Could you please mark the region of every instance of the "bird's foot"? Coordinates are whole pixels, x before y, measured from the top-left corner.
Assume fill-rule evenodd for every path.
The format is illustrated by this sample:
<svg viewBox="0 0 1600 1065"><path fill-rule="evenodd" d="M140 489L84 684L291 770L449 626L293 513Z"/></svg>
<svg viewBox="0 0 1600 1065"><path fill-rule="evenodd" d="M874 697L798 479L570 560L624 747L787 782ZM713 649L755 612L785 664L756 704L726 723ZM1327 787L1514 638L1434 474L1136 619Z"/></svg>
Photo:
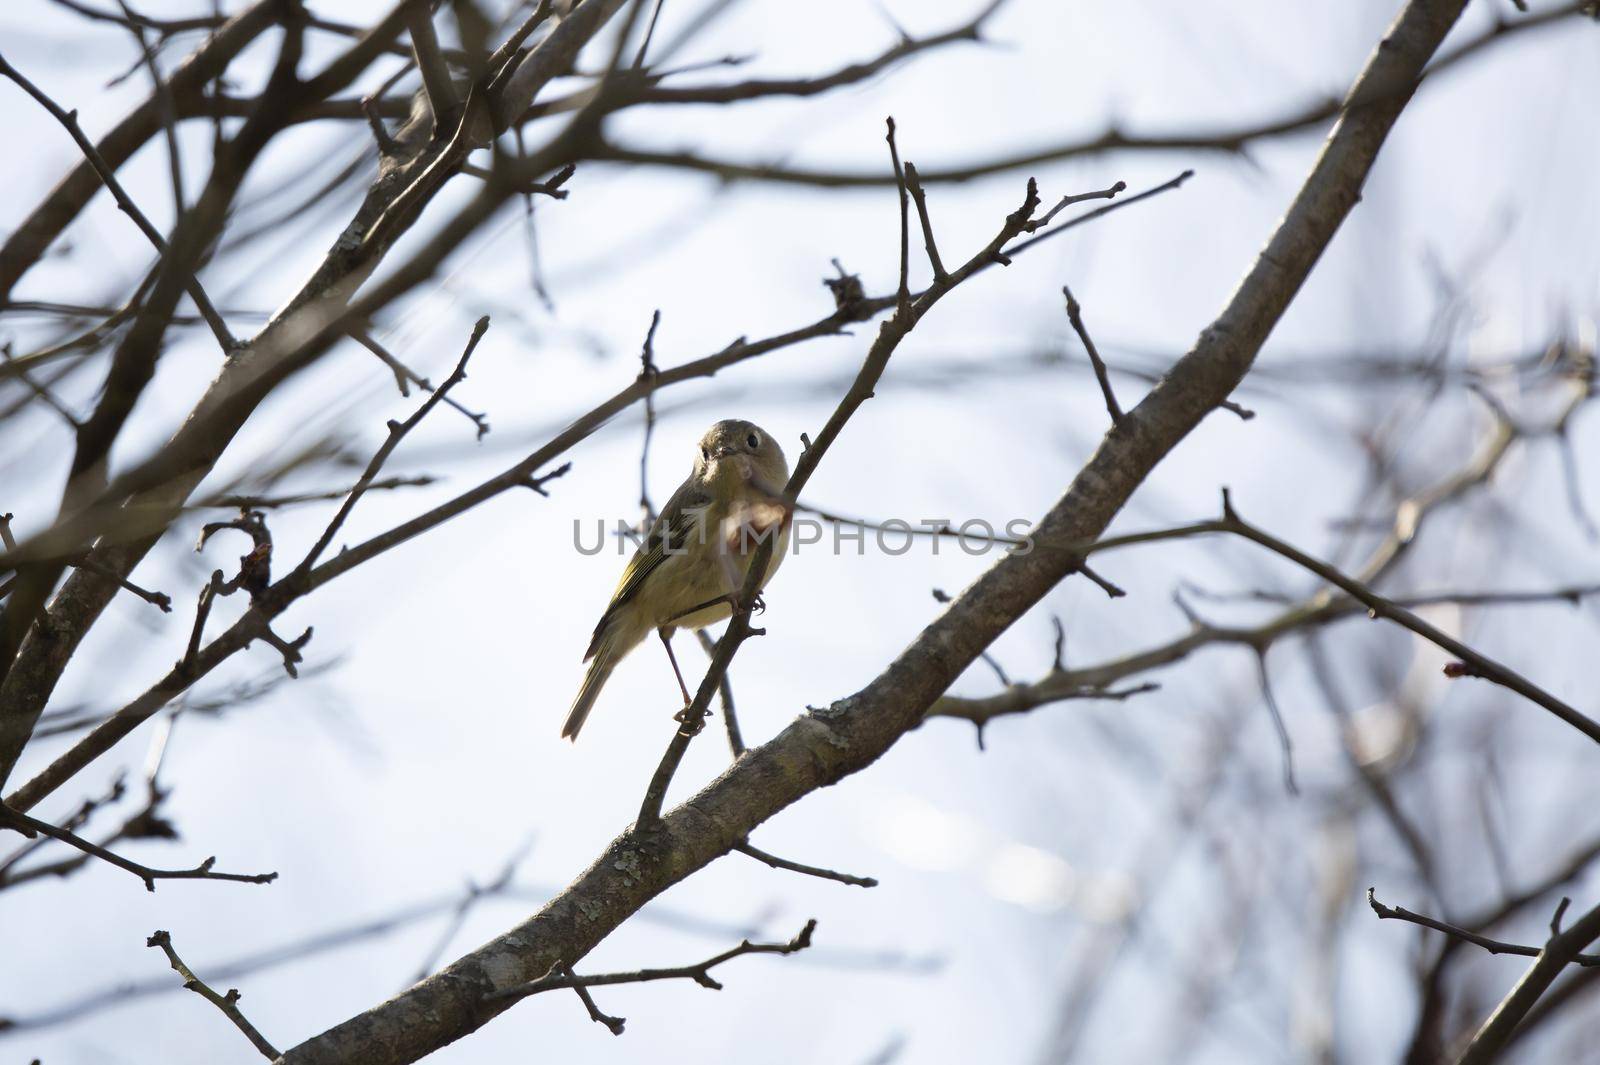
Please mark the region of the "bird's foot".
<svg viewBox="0 0 1600 1065"><path fill-rule="evenodd" d="M739 597L738 591L728 593L726 599L734 613L740 612L745 605ZM764 598L758 591L754 596L751 605L752 612L757 614L764 613L766 609Z"/></svg>
<svg viewBox="0 0 1600 1065"><path fill-rule="evenodd" d="M682 726L681 733L688 736L694 736L704 729L707 718L711 717L711 712L707 710L698 715L691 713L692 707L687 705L674 716L674 720Z"/></svg>

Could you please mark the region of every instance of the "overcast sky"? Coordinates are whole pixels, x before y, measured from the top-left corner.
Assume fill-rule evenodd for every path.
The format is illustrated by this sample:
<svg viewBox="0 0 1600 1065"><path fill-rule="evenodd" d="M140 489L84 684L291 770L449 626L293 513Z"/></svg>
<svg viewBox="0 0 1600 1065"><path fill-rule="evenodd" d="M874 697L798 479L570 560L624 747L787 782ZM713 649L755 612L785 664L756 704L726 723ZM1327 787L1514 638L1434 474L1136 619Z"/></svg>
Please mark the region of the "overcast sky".
<svg viewBox="0 0 1600 1065"><path fill-rule="evenodd" d="M577 746L557 739L587 640L623 560L574 550L574 524L637 518L640 424L634 411L578 447L550 497L509 494L355 572L293 608L280 631L316 626L307 659L333 668L220 720L181 719L165 767L183 843L129 848L148 862L280 871L271 887L175 882L152 894L109 867L6 894L0 1014L33 1015L102 986L173 975L143 937L165 927L195 969L487 881L531 837L517 882L548 893L571 879L630 820L672 728L673 680L658 648L648 644L616 672ZM902 1062L1030 1061L1048 1041L1064 978L1138 897L1152 854L1171 846L1174 870L1086 1040L1084 1060L1163 1060L1182 992L1168 978L1169 949L1188 956L1222 931L1184 923L1200 906L1183 868L1208 862L1206 847L1165 835L1221 729L1238 728L1238 766L1223 790L1251 795L1278 786L1277 750L1248 654L1217 651L1162 674L1163 690L1126 703L1066 704L996 723L981 754L968 725L937 720L905 740L879 765L790 809L754 836L769 851L881 879L869 892L775 872L735 854L681 885L598 947L580 971L687 963L720 951L751 929L782 939L818 918L814 953L731 962L717 995L689 983L608 990L601 1007L629 1020L615 1040L566 995L539 996L429 1060L458 1065L538 1060L859 1063L900 1042ZM481 444L467 421L440 410L395 457L390 472L448 474L436 487L367 497L341 536L353 544L500 469L631 378L653 309L662 366L813 321L831 307L821 280L836 257L875 293L893 286L899 249L894 189L817 191L592 165L577 171L568 201L539 203L539 239L553 311L533 297L520 206L507 211L451 260L444 278L383 316L378 333L424 374L443 378L480 313L494 321L457 396L494 425ZM1059 307L1068 282L1112 362L1159 366L1181 354L1221 306L1310 166L1322 129L1253 145L1248 159L1192 151L1097 157L1035 168L1044 200L1124 181L1135 191L1195 168L1187 186L1050 244L958 290L921 325L807 488L815 503L874 518L1033 518L1053 502L1104 430L1105 412ZM1204 131L1275 116L1344 90L1399 4L1394 0L1331 3L1012 0L990 27L990 46L952 45L863 85L806 101L633 113L614 120L618 139L751 161L884 170L883 117L896 117L902 153L927 170L1103 131ZM1425 85L1382 154L1362 201L1261 355L1263 372L1321 356L1419 351L1437 306L1437 275L1474 272L1464 351L1488 358L1538 345L1560 324L1592 331L1600 302L1600 136L1600 34L1571 24L1515 40ZM922 542L903 555L802 550L767 591L766 636L745 646L732 672L746 738L758 743L803 709L849 695L939 610L930 589L959 590L991 561ZM1348 434L1373 396L1261 388L1240 393L1258 419L1213 415L1147 482L1116 529L1211 516L1224 483L1244 510L1287 538L1324 551L1365 470ZM1131 593L1113 604L1085 581L1068 581L994 648L1014 678L1048 669L1056 614L1078 665L1129 652L1185 628L1169 594L1180 579L1215 586L1253 572L1307 586L1239 546L1212 543L1110 556L1100 570ZM687 474L697 436L718 417L751 418L796 454L800 432L816 433L876 328L869 324L664 393L648 473L658 503ZM895 20L916 35L962 22L977 0L749 2L719 18L676 59L755 55L740 75L818 73L892 45ZM251 1019L283 1048L408 985L443 929L440 916L366 943L237 979ZM83 647L53 704L124 702L162 674L181 650L204 575L244 549L223 533L197 562L158 552L138 574L181 604L169 617L125 596ZM48 1063L248 1061L249 1049L212 1009L178 991L0 1041L0 1058ZM87 24L44 0L0 8L0 48L98 135L145 95L141 77L105 88L136 56L117 26ZM291 432L335 428L366 453L412 408L383 366L350 344L264 407L230 451L216 484L279 451ZM18 296L108 300L147 264L145 243L103 195ZM1234 973L1194 1061L1297 1061L1299 1035L1274 982L1298 976L1255 961ZM289 297L349 218L344 200L259 244L250 268L205 277L242 332ZM0 229L14 225L78 157L59 127L7 84ZM1342 1036L1353 1060L1383 1060L1399 1037L1385 1010L1410 942L1386 926L1365 937L1339 1002L1365 1021ZM1024 172L929 191L946 263L975 251L1021 201ZM122 461L163 440L216 370L211 338L192 330L169 348ZM39 414L34 447L0 455L1 504L25 531L49 519L62 476L61 427ZM1336 786L1346 771L1324 716L1296 701L1305 678L1287 675L1280 691L1306 787ZM1541 679L1560 695L1590 691L1578 639L1535 624L1486 630L1505 656L1550 651ZM267 176L320 151L331 171L366 144L357 124L297 130L270 149ZM123 169L127 188L164 229L172 211L159 137ZM540 894L481 904L446 950L451 959L525 917ZM682 765L672 795L685 798L726 764L718 717ZM1247 848L1265 865L1322 842L1289 815ZM1511 468L1508 492L1560 501L1557 467L1530 459ZM1396 631L1385 644L1398 672L1438 684L1436 659ZM1464 456L1478 413L1463 405L1440 424L1437 448ZM88 787L143 759L147 728L81 778ZM306 544L326 512L274 516L278 544ZM1473 36L1512 4L1476 0L1450 42ZM668 0L657 40L671 41L702 4ZM235 660L230 679L271 673L276 657L260 646ZM383 4L312 2L317 13L365 23ZM193 191L211 130L185 128ZM6 315L0 333L27 351L39 323ZM474 190L459 177L428 212L437 219ZM1561 519L1546 533L1554 556L1583 542ZM145 0L146 14L191 15L203 4ZM993 692L997 678L980 664L957 690ZM1070 366L1019 370L1038 352L1067 353ZM17 773L24 779L61 747L39 743ZM1579 456L1600 446L1593 419L1576 425ZM1600 463L1584 464L1583 491L1600 506ZM704 656L682 635L678 657L698 672ZM1521 563L1507 583L1553 579ZM934 370L983 365L946 386ZM1125 406L1147 385L1119 374ZM239 226L270 216L270 205L242 209Z"/></svg>

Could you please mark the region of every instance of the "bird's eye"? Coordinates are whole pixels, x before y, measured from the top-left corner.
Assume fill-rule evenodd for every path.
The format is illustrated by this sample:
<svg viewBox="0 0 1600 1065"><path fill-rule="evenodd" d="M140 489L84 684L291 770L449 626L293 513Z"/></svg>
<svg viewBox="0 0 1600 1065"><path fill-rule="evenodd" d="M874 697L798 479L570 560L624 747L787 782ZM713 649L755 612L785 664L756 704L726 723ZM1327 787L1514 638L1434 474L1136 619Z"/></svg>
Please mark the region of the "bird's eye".
<svg viewBox="0 0 1600 1065"><path fill-rule="evenodd" d="M753 450L758 449L760 445L760 439L759 434L755 432L751 432L747 438L746 443Z"/></svg>
<svg viewBox="0 0 1600 1065"><path fill-rule="evenodd" d="M710 457L708 448L702 445L701 451L703 460L708 461Z"/></svg>

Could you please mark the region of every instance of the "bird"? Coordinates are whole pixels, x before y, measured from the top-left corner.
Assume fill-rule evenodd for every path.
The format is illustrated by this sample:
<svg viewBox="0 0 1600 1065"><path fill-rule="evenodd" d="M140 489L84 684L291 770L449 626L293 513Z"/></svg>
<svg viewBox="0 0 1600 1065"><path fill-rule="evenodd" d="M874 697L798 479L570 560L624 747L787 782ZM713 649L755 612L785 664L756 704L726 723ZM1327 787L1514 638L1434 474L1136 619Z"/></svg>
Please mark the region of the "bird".
<svg viewBox="0 0 1600 1065"><path fill-rule="evenodd" d="M773 436L747 420L727 419L716 422L701 438L690 475L672 495L629 562L596 627L583 660L590 664L563 726L561 736L575 741L614 668L654 630L666 649L686 707L692 702L669 641L678 628L697 630L729 618L755 552L766 537L777 537L758 591L766 586L786 555L793 508L782 498L789 468L781 446Z"/></svg>

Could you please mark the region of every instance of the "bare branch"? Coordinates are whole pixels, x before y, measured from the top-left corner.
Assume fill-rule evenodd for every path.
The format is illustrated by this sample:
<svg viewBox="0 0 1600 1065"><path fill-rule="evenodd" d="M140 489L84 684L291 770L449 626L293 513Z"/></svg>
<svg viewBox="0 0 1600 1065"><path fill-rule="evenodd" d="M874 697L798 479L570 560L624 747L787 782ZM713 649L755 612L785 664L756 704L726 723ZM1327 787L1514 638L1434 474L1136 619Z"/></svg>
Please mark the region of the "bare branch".
<svg viewBox="0 0 1600 1065"><path fill-rule="evenodd" d="M810 947L816 921L810 919L799 933L787 943L751 943L748 939L731 949L697 964L673 968L649 969L580 977L561 962L544 978L510 987L488 996L494 1002L514 1001L546 991L573 988L581 990L592 987L665 980L689 979L710 990L721 990L723 985L710 975L710 970L732 959L753 954L790 955ZM591 1001L585 995L585 1001L596 1020L602 1020ZM613 1032L620 1035L622 1022L617 1020Z"/></svg>
<svg viewBox="0 0 1600 1065"><path fill-rule="evenodd" d="M655 514L648 490L648 458L656 420L654 400L655 385L660 373L655 361L653 345L655 334L660 322L661 312L657 308L654 312L641 349L641 367L639 379L645 386L644 403L644 432L640 458L640 494L639 501L647 523L654 520Z"/></svg>
<svg viewBox="0 0 1600 1065"><path fill-rule="evenodd" d="M245 510L267 510L309 503L344 499L352 490L352 486L332 490L297 493L276 496L262 495L226 495L196 504L195 508L216 507ZM392 490L410 487L424 487L436 483L438 478L428 475L394 476L373 481L366 486L366 492Z"/></svg>
<svg viewBox="0 0 1600 1065"><path fill-rule="evenodd" d="M1242 156L1254 142L1299 134L1322 127L1339 116L1344 104L1336 99L1319 100L1264 121L1149 134L1128 133L1113 124L1101 133L1034 150L920 171L922 181L929 184L970 181L984 176L1033 168L1063 160L1123 151L1203 151ZM890 185L894 179L874 170L850 171L817 169L725 160L685 151L664 151L605 142L589 156L597 161L680 169L709 174L725 182L760 181L824 188L840 188ZM1428 72L1430 77L1458 65L1510 36L1556 24L1583 13L1589 0L1576 0L1514 21L1500 21L1434 62ZM1409 97L1412 86L1390 88L1398 96Z"/></svg>
<svg viewBox="0 0 1600 1065"><path fill-rule="evenodd" d="M74 567L84 569L116 582L119 586L145 601L157 607L164 613L171 612L171 598L164 593L143 588L96 561L87 554L70 562Z"/></svg>
<svg viewBox="0 0 1600 1065"><path fill-rule="evenodd" d="M747 855L774 869L781 869L819 878L836 881L844 884L866 888L878 886L879 880L869 877L861 877L824 868L807 865L783 859L755 847L746 840L734 845L734 850Z"/></svg>
<svg viewBox="0 0 1600 1065"><path fill-rule="evenodd" d="M948 275L942 262L938 251L926 202L926 195L921 183L914 164L907 160L904 170L905 181L914 200L924 238L925 248L935 280L940 280Z"/></svg>
<svg viewBox="0 0 1600 1065"><path fill-rule="evenodd" d="M148 891L154 892L156 880L191 879L220 880L260 884L270 883L278 878L278 873L252 874L223 873L212 871L216 858L210 856L193 869L177 870L161 870L148 867L118 855L65 829L32 817L6 805L0 804L0 826L10 827L31 837L33 833L39 833L69 845L137 876L143 881Z"/></svg>
<svg viewBox="0 0 1600 1065"><path fill-rule="evenodd" d="M908 276L909 264L909 246L908 193L906 176L901 165L895 138L895 124L892 116L886 119L887 133L886 138L889 148L898 193L900 226L899 263L899 282L897 292L896 315L903 317L908 315L910 302Z"/></svg>
<svg viewBox="0 0 1600 1065"><path fill-rule="evenodd" d="M737 718L731 680L725 672L719 681L720 704L731 754L734 759L740 757L746 749ZM697 640L708 659L715 659L716 642L702 629L694 630Z"/></svg>
<svg viewBox="0 0 1600 1065"><path fill-rule="evenodd" d="M348 516L376 478L383 465L407 434L429 414L466 375L467 364L489 325L489 318L486 314L477 321L454 371L404 423L389 421L389 435L380 447L332 520L296 569L296 574L303 576L309 573L322 553L330 543Z"/></svg>
<svg viewBox="0 0 1600 1065"><path fill-rule="evenodd" d="M1037 225L1041 227L1050 223L1058 213L1067 207L1082 202L1100 199L1114 199L1116 195L1126 190L1126 183L1119 180L1107 189L1085 193L1065 195L1047 212L1038 219Z"/></svg>
<svg viewBox="0 0 1600 1065"><path fill-rule="evenodd" d="M244 1016L237 1004L241 996L237 989L229 989L225 995L220 995L197 976L179 957L172 945L170 933L159 929L148 938L146 946L162 948L171 966L183 979L185 988L195 992L215 1006L228 1018L262 1055L270 1061L278 1057L279 1053Z"/></svg>
<svg viewBox="0 0 1600 1065"><path fill-rule="evenodd" d="M1537 959L1513 989L1496 1007L1474 1035L1466 1050L1457 1060L1457 1065L1484 1065L1495 1060L1524 1018L1567 965L1582 957L1580 952L1600 937L1600 906L1587 913L1566 932L1554 934L1537 954ZM1600 958L1591 957L1591 964L1600 964Z"/></svg>
<svg viewBox="0 0 1600 1065"><path fill-rule="evenodd" d="M422 76L423 83L436 129L440 128L455 115L459 102L448 67L441 52L428 5L421 5L410 11L407 21L416 65Z"/></svg>
<svg viewBox="0 0 1600 1065"><path fill-rule="evenodd" d="M1100 386L1113 427L1120 425L1123 418L1123 412L1116 399L1109 378L1106 366L1092 340L1082 319L1080 306L1068 286L1063 285L1062 290L1070 323L1083 345L1091 361L1096 378Z"/></svg>
<svg viewBox="0 0 1600 1065"><path fill-rule="evenodd" d="M1544 689L1430 624L1411 611L1373 592L1363 584L1238 518L1225 488L1223 498L1224 515L1219 530L1240 535L1290 560L1336 586L1365 605L1373 617L1385 617L1416 633L1470 665L1474 675L1490 680L1517 693L1546 709L1600 744L1600 725Z"/></svg>

